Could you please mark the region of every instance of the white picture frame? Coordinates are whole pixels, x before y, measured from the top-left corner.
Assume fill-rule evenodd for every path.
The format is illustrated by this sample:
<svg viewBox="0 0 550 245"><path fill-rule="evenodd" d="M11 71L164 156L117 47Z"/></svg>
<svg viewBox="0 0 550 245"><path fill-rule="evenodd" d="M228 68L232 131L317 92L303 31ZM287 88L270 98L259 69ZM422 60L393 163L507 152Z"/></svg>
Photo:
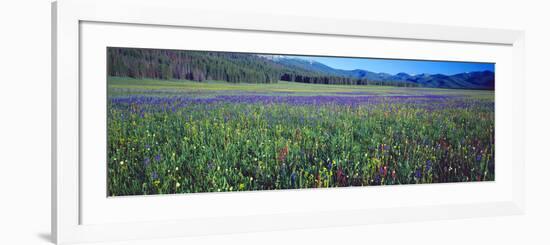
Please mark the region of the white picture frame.
<svg viewBox="0 0 550 245"><path fill-rule="evenodd" d="M164 0L156 1L139 0L124 1L63 0L52 3L52 203L52 238L58 244L81 242L110 241L133 239L145 239L288 229L364 224L521 214L525 210L524 180L524 35L522 31L428 25L289 16L261 15L253 13L225 12L216 12L200 10L187 10L185 15L180 14L187 9L184 2ZM82 168L82 94L86 93L80 83L85 79L80 71L84 68L82 57L84 36L83 25L101 23L149 28L162 27L237 32L261 32L267 35L285 34L348 38L367 38L383 40L398 40L495 46L503 47L511 54L506 56L506 78L515 82L505 88L510 92L497 94L497 101L511 101L505 113L511 119L504 133L495 135L509 143L507 175L505 180L500 179L500 195L482 200L471 197L464 202L450 200L444 203L393 204L386 208L371 206L348 208L319 209L309 213L297 208L294 213L291 206L283 212L269 211L253 213L217 214L209 216L197 215L187 219L184 212L175 219L147 220L132 220L121 217L116 220L95 220L91 223L83 222L83 209L99 203L96 199L89 203L82 186L82 178L90 168ZM236 197L225 194L213 194L207 197L216 202L219 195L238 203L239 198L275 200L293 198L304 195L313 198L324 198L328 196L363 195L362 188L336 189L317 192L301 191L242 194ZM418 193L429 196L431 192L454 190L465 192L475 189L484 189L491 193L493 187L467 183L458 187L439 185L406 186L391 188L378 188L375 194L366 194L383 196L390 191L399 191L405 199L408 193ZM178 203L185 202L181 196L153 197L160 201L156 205L178 199ZM126 199L123 204L143 201L135 199ZM164 47L171 44L157 44ZM497 115L496 124L500 123Z"/></svg>

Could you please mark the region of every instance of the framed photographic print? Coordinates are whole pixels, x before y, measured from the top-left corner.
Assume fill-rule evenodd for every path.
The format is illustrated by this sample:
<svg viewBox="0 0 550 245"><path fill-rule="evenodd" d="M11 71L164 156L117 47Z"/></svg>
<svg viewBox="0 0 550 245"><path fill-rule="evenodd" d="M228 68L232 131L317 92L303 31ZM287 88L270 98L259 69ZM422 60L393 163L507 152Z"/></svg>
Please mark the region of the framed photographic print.
<svg viewBox="0 0 550 245"><path fill-rule="evenodd" d="M130 5L115 1L64 1L53 2L53 76L52 233L57 243L142 239L285 229L519 214L524 210L523 113L523 35L521 31L279 16L267 16L248 13L189 11L181 16L186 4L163 1L135 1Z"/></svg>
<svg viewBox="0 0 550 245"><path fill-rule="evenodd" d="M316 188L484 181L495 181L494 106L494 63L381 59L224 52L107 47L107 196L116 196ZM377 72L362 69L369 66Z"/></svg>

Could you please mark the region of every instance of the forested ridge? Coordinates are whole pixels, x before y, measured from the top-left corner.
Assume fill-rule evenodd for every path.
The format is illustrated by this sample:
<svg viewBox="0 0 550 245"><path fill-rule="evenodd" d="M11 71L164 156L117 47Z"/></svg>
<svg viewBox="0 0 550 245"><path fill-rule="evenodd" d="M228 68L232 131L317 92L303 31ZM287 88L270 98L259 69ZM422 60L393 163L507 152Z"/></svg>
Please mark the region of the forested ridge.
<svg viewBox="0 0 550 245"><path fill-rule="evenodd" d="M183 79L196 81L213 80L222 80L230 82L266 83L277 82L279 78L279 72L265 62L250 55L231 53L168 50L152 49L109 48L108 49L108 71L110 76L117 76L139 78L168 79Z"/></svg>
<svg viewBox="0 0 550 245"><path fill-rule="evenodd" d="M129 77L136 78L169 79L198 81L213 80L221 80L233 83L275 83L279 80L318 84L375 85L418 86L415 84L403 82L379 81L369 81L365 79L359 79L347 76L337 76L322 72L312 71L296 66L280 64L269 59L253 54L224 52L194 51L151 49L121 48L109 47L107 51L108 71L109 76Z"/></svg>

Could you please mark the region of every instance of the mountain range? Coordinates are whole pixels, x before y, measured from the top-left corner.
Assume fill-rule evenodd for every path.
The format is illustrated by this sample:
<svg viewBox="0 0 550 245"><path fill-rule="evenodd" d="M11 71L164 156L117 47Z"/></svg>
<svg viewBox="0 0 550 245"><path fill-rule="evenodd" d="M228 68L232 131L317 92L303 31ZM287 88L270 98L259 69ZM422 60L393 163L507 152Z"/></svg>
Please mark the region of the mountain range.
<svg viewBox="0 0 550 245"><path fill-rule="evenodd" d="M260 55L262 58L267 59L284 66L298 68L304 70L326 74L334 76L343 76L358 79L366 79L370 81L385 82L400 82L411 83L422 87L445 88L468 89L475 89L494 90L495 82L494 72L486 70L486 71L465 72L452 75L436 74L429 74L425 73L413 75L402 72L394 75L381 72L374 72L360 69L348 70L336 69L319 62L311 60L293 57L277 55Z"/></svg>
<svg viewBox="0 0 550 245"><path fill-rule="evenodd" d="M421 74L413 75L402 72L395 74L391 74L360 69L349 70L337 69L317 61L300 56L270 55L265 55L245 53L150 49L108 47L107 52L108 75L112 76L169 80L186 80L199 81L216 80L234 83L275 83L282 81L315 84L340 85L374 85L408 87L422 87L494 90L495 82L494 71L478 71L451 75L437 74Z"/></svg>

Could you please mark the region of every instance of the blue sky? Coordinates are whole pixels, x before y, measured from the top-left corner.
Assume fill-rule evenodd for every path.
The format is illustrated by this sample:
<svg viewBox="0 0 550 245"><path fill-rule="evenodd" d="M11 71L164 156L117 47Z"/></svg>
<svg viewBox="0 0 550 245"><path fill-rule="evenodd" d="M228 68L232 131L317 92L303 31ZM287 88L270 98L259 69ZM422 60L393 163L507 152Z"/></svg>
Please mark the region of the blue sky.
<svg viewBox="0 0 550 245"><path fill-rule="evenodd" d="M289 56L305 59L317 61L333 68L346 70L361 69L376 72L382 72L394 75L400 72L404 72L413 75L424 73L433 74L453 75L458 73L489 70L494 72L494 63L455 62L441 61L402 60L388 59L356 58L325 57L317 56Z"/></svg>

